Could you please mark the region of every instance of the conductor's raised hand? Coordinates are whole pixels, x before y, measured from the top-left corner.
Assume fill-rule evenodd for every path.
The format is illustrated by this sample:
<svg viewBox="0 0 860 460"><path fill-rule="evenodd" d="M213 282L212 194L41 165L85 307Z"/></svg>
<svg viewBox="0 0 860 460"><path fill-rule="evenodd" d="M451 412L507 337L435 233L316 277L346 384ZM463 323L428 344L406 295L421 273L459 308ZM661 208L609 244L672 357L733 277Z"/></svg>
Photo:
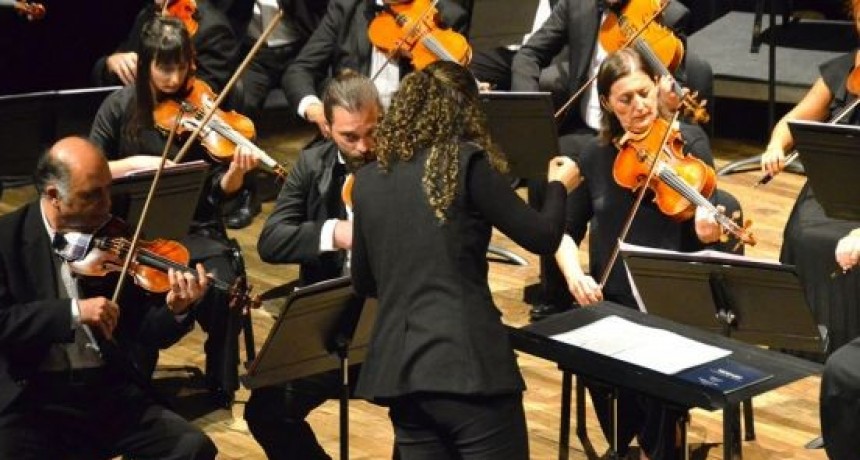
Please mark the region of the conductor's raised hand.
<svg viewBox="0 0 860 460"><path fill-rule="evenodd" d="M564 156L556 156L550 160L548 168L548 181L560 181L565 187L568 193L575 189L580 184L582 180L579 169L575 161L568 157Z"/></svg>

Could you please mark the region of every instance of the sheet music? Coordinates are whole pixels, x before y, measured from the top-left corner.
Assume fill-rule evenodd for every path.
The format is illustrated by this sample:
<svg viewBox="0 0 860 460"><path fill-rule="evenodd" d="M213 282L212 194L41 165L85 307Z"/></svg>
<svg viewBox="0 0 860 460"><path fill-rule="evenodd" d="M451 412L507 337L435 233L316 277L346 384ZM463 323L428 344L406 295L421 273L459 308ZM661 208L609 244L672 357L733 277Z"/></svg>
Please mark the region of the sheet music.
<svg viewBox="0 0 860 460"><path fill-rule="evenodd" d="M647 255L652 254L660 254L678 256L679 259L686 259L694 263L698 258L703 262L716 263L723 262L727 264L737 264L738 262L763 266L779 267L784 265L776 259L755 258L747 256L712 250L702 250L694 252L683 252L637 245L621 242L620 249L622 253Z"/></svg>
<svg viewBox="0 0 860 460"><path fill-rule="evenodd" d="M594 322L586 326L553 336L553 339L665 374L672 374L731 355L731 351L692 340L675 333L661 329L643 326L613 315Z"/></svg>

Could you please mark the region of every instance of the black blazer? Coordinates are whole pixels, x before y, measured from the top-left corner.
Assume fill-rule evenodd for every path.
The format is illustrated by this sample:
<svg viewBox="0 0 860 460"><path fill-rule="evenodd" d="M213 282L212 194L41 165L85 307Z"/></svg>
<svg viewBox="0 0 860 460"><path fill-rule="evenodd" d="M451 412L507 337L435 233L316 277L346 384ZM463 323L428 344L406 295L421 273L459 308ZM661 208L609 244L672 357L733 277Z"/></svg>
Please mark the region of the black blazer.
<svg viewBox="0 0 860 460"><path fill-rule="evenodd" d="M601 13L595 0L560 0L554 7L549 18L529 39L514 56L512 66L512 91L539 91L539 78L541 69L549 66L553 59L557 55L567 46L568 53L567 60L569 64L568 80L564 86L568 95L572 94L588 80L591 61L597 40ZM688 22L689 12L680 2L671 1L664 13L664 22L674 29ZM575 126L584 126L579 110L569 110L568 121Z"/></svg>
<svg viewBox="0 0 860 460"><path fill-rule="evenodd" d="M367 34L369 23L377 14L375 0L330 0L325 16L289 68L284 78L284 85L287 89L287 99L293 107L297 107L304 97L315 95L322 82L331 75L335 75L343 69L349 68L369 77L372 47ZM460 32L465 31L468 25L468 15L459 5L450 0L440 0L438 7L442 20L445 24Z"/></svg>
<svg viewBox="0 0 860 460"><path fill-rule="evenodd" d="M339 216L341 200L339 186L333 186L332 171L337 159L337 147L331 140L302 150L297 162L288 175L278 197L274 210L267 220L260 235L257 247L261 259L266 262L279 264L300 263L300 278L302 285L309 284L341 276L346 252L340 251L320 253L320 232L325 221Z"/></svg>
<svg viewBox="0 0 860 460"><path fill-rule="evenodd" d="M284 17L291 19L297 28L301 41L305 41L313 32L327 8L328 0L277 0L284 13ZM241 40L247 34L247 26L253 15L254 0L234 0L226 9L226 14L234 28L237 37Z"/></svg>
<svg viewBox="0 0 860 460"><path fill-rule="evenodd" d="M198 29L192 38L197 66L196 76L209 84L216 93L222 89L229 79L240 59L238 42L229 23L222 12L204 0L197 2ZM114 52L139 52L142 46L141 34L144 24L156 14L154 5L150 2L137 16L126 40ZM107 71L106 62L108 55L97 60L92 72L92 78L95 85L100 86L122 85L122 83L116 75Z"/></svg>
<svg viewBox="0 0 860 460"><path fill-rule="evenodd" d="M58 298L58 282L51 245L42 219L38 200L0 218L0 414L4 411L26 387L28 379L36 372L52 344L72 342L73 338L70 300ZM164 297L146 293L130 283L124 290L119 302L122 312L113 336L121 349L136 353L140 350L165 348L176 342L192 326L188 320L178 322L164 303ZM83 298L102 296L110 298L117 278L112 275L83 284ZM127 369L127 356L112 355L106 365Z"/></svg>

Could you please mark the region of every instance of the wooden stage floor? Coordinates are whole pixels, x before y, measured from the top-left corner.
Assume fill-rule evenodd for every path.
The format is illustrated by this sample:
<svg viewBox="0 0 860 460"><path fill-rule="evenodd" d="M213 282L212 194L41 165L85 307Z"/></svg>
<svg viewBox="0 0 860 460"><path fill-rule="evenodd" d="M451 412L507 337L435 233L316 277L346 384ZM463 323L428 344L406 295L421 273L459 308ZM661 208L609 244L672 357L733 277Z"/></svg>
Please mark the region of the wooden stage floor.
<svg viewBox="0 0 860 460"><path fill-rule="evenodd" d="M232 410L214 410L207 404L201 376L203 367L202 334L198 327L173 348L162 353L156 376L157 385L175 402L178 409L202 428L216 441L222 459L264 459L264 454L249 433L242 417L248 391L240 390ZM802 446L819 433L818 406L819 376L813 376L754 399L757 440L743 442L744 457L749 460L825 459L824 450L807 450ZM732 192L741 202L747 217L751 219L759 244L747 250L747 255L776 259L782 240L782 231L797 193L804 180L801 176L783 174L766 187L752 189L759 173L743 173L719 178L720 186ZM557 459L561 375L553 364L527 355L520 355L520 366L528 386L525 399L532 459ZM493 294L507 324L519 326L528 323L528 306L522 301L523 287L537 281L537 260L496 232L492 242L524 256L530 265L522 267L492 262L490 281ZM391 458L392 433L385 409L360 401L352 401L350 407L350 457L356 460ZM259 293L295 278L297 270L290 266L273 266L262 263L256 253L256 240L273 203L264 203L263 212L248 229L232 232L243 248L251 281ZM692 412L689 434L693 459L722 459L722 414L696 410ZM336 401L330 401L311 414L309 420L322 444L334 458L338 458L338 407ZM589 406L587 424L592 453L574 435L570 445L572 459L598 458L608 447ZM716 138L713 143L719 166L733 159L758 153L760 145ZM272 301L252 313L258 347L262 344L272 323L271 311L276 311L281 302ZM6 190L0 205L0 213L8 212L36 195L31 187ZM301 140L272 138L263 145L270 152L279 151L293 156Z"/></svg>

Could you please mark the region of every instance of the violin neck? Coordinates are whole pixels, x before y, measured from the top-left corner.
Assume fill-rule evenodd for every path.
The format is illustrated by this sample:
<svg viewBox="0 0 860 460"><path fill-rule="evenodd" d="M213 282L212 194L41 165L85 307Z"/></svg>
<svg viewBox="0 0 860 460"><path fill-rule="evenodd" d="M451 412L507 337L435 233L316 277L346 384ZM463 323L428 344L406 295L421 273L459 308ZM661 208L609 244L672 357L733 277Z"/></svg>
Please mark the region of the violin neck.
<svg viewBox="0 0 860 460"><path fill-rule="evenodd" d="M242 146L248 149L265 165L277 171L282 168L274 159L252 142L228 124L219 119L212 119L209 123L214 131L238 146Z"/></svg>
<svg viewBox="0 0 860 460"><path fill-rule="evenodd" d="M721 212L706 198L664 163L659 163L657 174L659 178L691 203L698 207L703 207L713 214L716 221L728 232L740 239L743 239L744 229L735 223L732 219Z"/></svg>

